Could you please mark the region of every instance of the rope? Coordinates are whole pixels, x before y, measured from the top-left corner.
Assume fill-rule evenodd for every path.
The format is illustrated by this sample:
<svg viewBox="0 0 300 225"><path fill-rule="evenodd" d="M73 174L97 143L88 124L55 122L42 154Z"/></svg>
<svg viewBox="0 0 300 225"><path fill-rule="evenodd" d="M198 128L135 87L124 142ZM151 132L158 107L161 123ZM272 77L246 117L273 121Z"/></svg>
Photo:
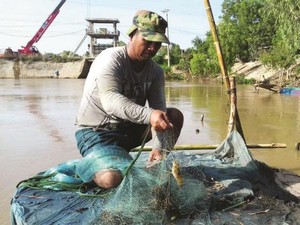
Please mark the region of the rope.
<svg viewBox="0 0 300 225"><path fill-rule="evenodd" d="M138 152L135 158L131 163L128 168L127 168L125 172L124 177L126 177L133 166L141 154L143 150L146 143L146 140L151 129L151 127L149 124L146 131L146 134L141 145L141 147Z"/></svg>

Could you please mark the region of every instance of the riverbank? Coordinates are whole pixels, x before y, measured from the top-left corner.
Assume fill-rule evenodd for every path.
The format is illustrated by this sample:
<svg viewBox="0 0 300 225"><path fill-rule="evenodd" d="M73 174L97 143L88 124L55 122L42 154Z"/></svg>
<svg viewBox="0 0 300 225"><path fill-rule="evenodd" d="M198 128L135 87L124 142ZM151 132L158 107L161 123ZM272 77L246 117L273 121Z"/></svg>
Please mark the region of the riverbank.
<svg viewBox="0 0 300 225"><path fill-rule="evenodd" d="M254 80L259 81L263 80L263 76L266 79L268 79L277 75L279 71L269 68L268 68L260 63L262 62L256 61L255 62L241 63L242 62L235 63L233 67L231 68L232 74L241 75L242 75L247 79L256 79Z"/></svg>
<svg viewBox="0 0 300 225"><path fill-rule="evenodd" d="M22 61L0 60L0 79L11 79L34 78L59 78L68 79L86 78L91 62L86 59L82 59L81 61L69 62L64 63L50 62L37 61L37 62ZM289 71L292 71L293 67L285 72L278 70L274 70L263 65L258 61L253 62L243 63L240 62L236 63L231 69L231 74L241 76L248 80L253 79L259 82L266 80L271 81L278 85L281 82L286 82L290 77Z"/></svg>
<svg viewBox="0 0 300 225"><path fill-rule="evenodd" d="M267 87L272 87L276 89L281 89L281 87L289 86L298 87L300 86L300 77L299 72L300 64L300 60L296 60L296 63L287 69L274 69L270 67L265 66L259 61L244 63L238 62L231 68L232 74L243 76L246 79L254 79L256 82L256 84L262 87L265 86L266 89L270 89Z"/></svg>
<svg viewBox="0 0 300 225"><path fill-rule="evenodd" d="M2 60L0 60L0 79L10 79L43 78L55 78L74 79L81 78L84 71L86 74L86 64L87 62L84 58L83 60L74 62L59 63L53 62L41 62L43 61L35 62Z"/></svg>

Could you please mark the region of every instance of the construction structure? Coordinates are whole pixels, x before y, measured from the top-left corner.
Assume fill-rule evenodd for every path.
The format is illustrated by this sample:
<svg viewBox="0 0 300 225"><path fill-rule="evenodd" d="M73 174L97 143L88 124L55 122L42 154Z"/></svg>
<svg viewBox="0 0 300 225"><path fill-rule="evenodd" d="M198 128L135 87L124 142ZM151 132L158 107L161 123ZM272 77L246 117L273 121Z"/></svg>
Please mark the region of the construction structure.
<svg viewBox="0 0 300 225"><path fill-rule="evenodd" d="M85 20L89 22L88 27L86 31L86 35L90 37L90 43L88 46L89 49L88 53L90 58L94 58L95 57L102 51L107 48L117 46L118 41L119 39L120 33L117 29L117 23L119 23L119 19L103 18L95 18L91 19L89 18ZM105 44L103 43L98 42L98 39L113 39L112 43ZM103 24L108 25L112 25L114 30L110 30L107 28L102 27Z"/></svg>
<svg viewBox="0 0 300 225"><path fill-rule="evenodd" d="M18 50L19 55L35 55L39 54L39 53L38 49L33 45L38 42L48 28L52 23L60 11L60 9L66 1L67 0L61 0L61 1L53 11L44 22L42 25L32 38L26 45L27 46L22 46L22 48Z"/></svg>

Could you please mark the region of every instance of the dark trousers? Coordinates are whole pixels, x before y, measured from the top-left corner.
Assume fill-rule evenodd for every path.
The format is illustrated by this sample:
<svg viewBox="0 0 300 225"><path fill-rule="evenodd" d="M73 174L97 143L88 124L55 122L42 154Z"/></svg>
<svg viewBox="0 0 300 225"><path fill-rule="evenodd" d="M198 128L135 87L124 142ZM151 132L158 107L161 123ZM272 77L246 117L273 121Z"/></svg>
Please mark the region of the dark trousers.
<svg viewBox="0 0 300 225"><path fill-rule="evenodd" d="M129 152L132 149L141 145L145 137L148 125L141 124L143 125L138 124L134 124L130 123L131 124L118 124L120 125L112 124L108 124L96 130L91 128L81 129L76 132L75 135L77 142L77 146L79 150L81 155L85 157L90 153L94 151L100 151L105 146L109 146L113 145L121 147ZM151 139L151 132L148 132L149 136L147 137L146 142Z"/></svg>

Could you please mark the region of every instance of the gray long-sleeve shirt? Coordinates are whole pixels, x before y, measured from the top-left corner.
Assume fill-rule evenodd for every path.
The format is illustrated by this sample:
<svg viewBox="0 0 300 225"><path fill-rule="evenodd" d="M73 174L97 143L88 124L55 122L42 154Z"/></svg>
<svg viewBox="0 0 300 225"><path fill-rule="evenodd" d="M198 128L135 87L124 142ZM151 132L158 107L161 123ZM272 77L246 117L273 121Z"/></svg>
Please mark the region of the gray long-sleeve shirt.
<svg viewBox="0 0 300 225"><path fill-rule="evenodd" d="M149 60L141 72L138 73L133 71L125 46L106 49L97 56L91 67L85 83L83 95L76 119L76 123L79 129L84 128L94 128L102 125L106 123L116 123L125 121L129 121L140 124L149 124L151 112L155 109L159 109L166 112L166 106L164 90L164 76L162 68L152 60ZM161 149L162 144L160 136L162 132L156 132L157 137L154 142L153 147Z"/></svg>

